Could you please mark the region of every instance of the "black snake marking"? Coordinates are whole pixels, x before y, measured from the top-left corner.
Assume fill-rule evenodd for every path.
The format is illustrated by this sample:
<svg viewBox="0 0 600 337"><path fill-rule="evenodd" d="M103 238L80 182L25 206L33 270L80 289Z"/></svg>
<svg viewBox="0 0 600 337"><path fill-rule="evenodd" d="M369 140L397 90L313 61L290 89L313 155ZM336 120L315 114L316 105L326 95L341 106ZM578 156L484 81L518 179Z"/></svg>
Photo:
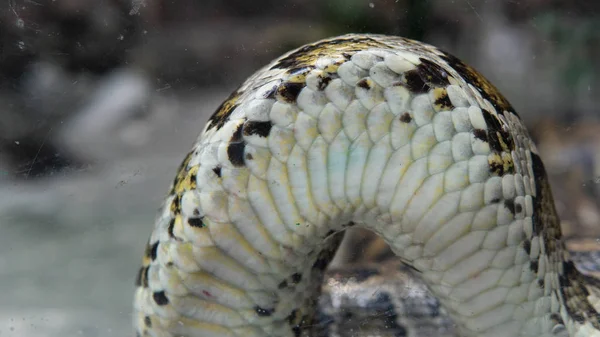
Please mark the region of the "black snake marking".
<svg viewBox="0 0 600 337"><path fill-rule="evenodd" d="M314 314L323 273L347 226L365 227L382 236L401 260L415 269L454 321L461 336L600 336L595 286L576 270L564 250L558 218L543 164L523 124L511 106L489 81L458 59L430 45L398 37L375 35L346 35L309 44L284 55L250 77L216 110L181 166L159 215L140 269L134 303L134 323L139 336L315 336Z"/></svg>

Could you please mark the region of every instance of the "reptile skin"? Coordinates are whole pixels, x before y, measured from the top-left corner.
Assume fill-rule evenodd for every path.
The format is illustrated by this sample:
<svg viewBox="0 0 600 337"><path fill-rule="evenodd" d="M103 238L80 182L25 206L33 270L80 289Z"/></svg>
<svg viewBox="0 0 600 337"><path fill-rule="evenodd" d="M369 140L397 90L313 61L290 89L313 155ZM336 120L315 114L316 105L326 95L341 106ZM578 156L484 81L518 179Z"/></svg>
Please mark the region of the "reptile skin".
<svg viewBox="0 0 600 337"><path fill-rule="evenodd" d="M378 255L365 256L370 262L344 264L337 267L330 265L325 275L319 302L315 331L317 336L340 337L459 337L455 324L436 298L428 291L415 270L396 261L376 237L361 230L346 234L344 245L339 249L345 249L349 245L356 247L360 235L360 245L366 248L366 252L379 251ZM591 284L600 284L600 271L598 243L595 238L585 238L570 238L565 241L567 248L576 266L586 277ZM348 260L363 259L362 254Z"/></svg>
<svg viewBox="0 0 600 337"><path fill-rule="evenodd" d="M313 43L289 52L255 73L221 104L182 163L150 237L137 280L134 304L134 325L138 336L227 336L260 337L316 336L315 311L324 272L342 238L344 229L354 226L366 228L381 236L403 263L415 270L454 321L459 336L600 336L600 323L596 305L598 289L575 269L562 244L559 221L542 161L519 116L496 88L476 71L452 55L426 44L398 37L375 35L347 35Z"/></svg>

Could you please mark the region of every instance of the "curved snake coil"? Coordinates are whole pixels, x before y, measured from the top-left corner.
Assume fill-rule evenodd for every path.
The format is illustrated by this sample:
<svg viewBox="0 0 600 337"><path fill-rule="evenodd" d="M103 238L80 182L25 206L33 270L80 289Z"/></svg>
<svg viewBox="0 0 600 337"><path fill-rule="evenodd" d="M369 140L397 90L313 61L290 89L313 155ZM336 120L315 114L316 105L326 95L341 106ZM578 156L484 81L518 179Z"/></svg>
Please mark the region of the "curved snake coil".
<svg viewBox="0 0 600 337"><path fill-rule="evenodd" d="M401 261L415 269L455 322L460 336L600 336L597 289L575 269L562 244L559 222L542 162L520 118L495 87L468 65L435 47L399 37L375 35L346 35L309 44L284 55L250 77L216 111L181 166L169 194L160 211L137 278L133 318L138 336L227 336L260 337L314 336L314 314L324 271L342 238L344 229L354 226L366 227L384 238Z"/></svg>

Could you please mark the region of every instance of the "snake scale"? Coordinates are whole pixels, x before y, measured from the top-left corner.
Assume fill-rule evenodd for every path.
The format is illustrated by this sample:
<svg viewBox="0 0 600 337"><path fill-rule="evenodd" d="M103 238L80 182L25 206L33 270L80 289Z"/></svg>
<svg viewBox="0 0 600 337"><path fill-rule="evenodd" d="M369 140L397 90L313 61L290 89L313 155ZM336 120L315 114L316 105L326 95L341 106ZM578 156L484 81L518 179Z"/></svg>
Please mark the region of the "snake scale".
<svg viewBox="0 0 600 337"><path fill-rule="evenodd" d="M560 227L543 163L522 121L509 103L488 80L457 58L430 45L400 37L352 34L318 41L285 54L251 76L218 107L180 167L151 234L137 279L134 303L134 323L137 336L232 336L257 337L320 336L315 312L324 272L342 239L346 228L367 228L383 238L401 261L416 272L455 323L459 336L600 336L597 286L576 269L562 243Z"/></svg>

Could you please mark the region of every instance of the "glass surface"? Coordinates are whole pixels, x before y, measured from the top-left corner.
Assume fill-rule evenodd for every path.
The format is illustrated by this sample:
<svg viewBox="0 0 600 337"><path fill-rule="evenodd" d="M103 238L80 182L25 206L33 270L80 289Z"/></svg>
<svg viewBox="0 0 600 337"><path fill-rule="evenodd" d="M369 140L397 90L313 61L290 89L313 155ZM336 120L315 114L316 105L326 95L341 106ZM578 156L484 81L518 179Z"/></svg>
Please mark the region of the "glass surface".
<svg viewBox="0 0 600 337"><path fill-rule="evenodd" d="M547 166L567 236L600 237L600 110L598 102L600 95L600 1L381 0L203 1L131 0L4 0L0 7L0 336L28 337L39 336L132 336L131 309L135 276L157 211L178 166L207 120L224 98L252 72L287 50L307 42L343 33L366 32L400 35L437 45L471 64L498 86L530 128ZM338 258L342 262L363 262L387 256L384 249L360 238L359 248Z"/></svg>

